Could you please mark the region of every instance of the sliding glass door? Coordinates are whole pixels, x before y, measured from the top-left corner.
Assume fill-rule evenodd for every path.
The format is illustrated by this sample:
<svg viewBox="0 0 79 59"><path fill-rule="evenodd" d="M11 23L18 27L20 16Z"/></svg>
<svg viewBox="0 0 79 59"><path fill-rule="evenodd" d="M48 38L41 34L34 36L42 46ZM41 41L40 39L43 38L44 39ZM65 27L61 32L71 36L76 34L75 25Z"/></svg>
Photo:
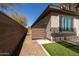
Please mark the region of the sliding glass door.
<svg viewBox="0 0 79 59"><path fill-rule="evenodd" d="M71 16L60 16L60 31L72 31L73 23L72 25L73 21L73 20Z"/></svg>

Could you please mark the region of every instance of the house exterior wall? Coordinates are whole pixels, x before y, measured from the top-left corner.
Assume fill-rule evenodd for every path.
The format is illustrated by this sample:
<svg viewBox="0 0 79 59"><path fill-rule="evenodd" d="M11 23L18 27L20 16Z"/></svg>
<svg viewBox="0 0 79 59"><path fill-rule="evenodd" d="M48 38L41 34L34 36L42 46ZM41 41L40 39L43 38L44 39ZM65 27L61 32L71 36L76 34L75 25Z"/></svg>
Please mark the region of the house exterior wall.
<svg viewBox="0 0 79 59"><path fill-rule="evenodd" d="M51 24L51 32L54 33L58 33L59 31L59 15L57 14L51 13L51 18L50 16Z"/></svg>
<svg viewBox="0 0 79 59"><path fill-rule="evenodd" d="M79 20L77 17L73 16L72 15L73 19L73 28L77 29L75 31L77 32L72 31L74 32L70 32L64 33L60 32L59 29L60 23L59 25L60 21L60 17L59 19L60 15L64 15L63 14L51 13L45 17L39 21L36 25L33 26L32 31L32 39L33 39L37 38L35 39L40 38L44 38L42 39L46 38L51 40L54 39L56 39L56 37L54 36L57 36L57 40L61 39L60 38L60 37L69 36L75 36L77 34L78 37L79 35L79 26L78 28L79 24L78 26ZM68 15L67 14L67 16L68 16ZM52 36L52 34L53 34L53 35ZM55 38L54 38L54 37L55 37Z"/></svg>
<svg viewBox="0 0 79 59"><path fill-rule="evenodd" d="M46 29L46 38L50 40L51 38L51 21L49 16L48 20L49 19Z"/></svg>
<svg viewBox="0 0 79 59"><path fill-rule="evenodd" d="M56 15L52 15L50 21L51 19L51 27L59 27L59 16L58 15L54 16Z"/></svg>
<svg viewBox="0 0 79 59"><path fill-rule="evenodd" d="M52 35L51 37L52 29L51 31L52 28L56 30L55 32L59 32L59 28L58 30L59 26L59 16L58 15L53 13L53 15L51 12L49 19L48 17L49 21L46 28L46 38L52 40Z"/></svg>
<svg viewBox="0 0 79 59"><path fill-rule="evenodd" d="M49 15L47 15L47 16L40 20L36 25L32 27L32 39L41 39L46 38L46 28L49 21L48 17L49 19Z"/></svg>
<svg viewBox="0 0 79 59"><path fill-rule="evenodd" d="M57 38L58 41L59 39L59 37L70 36L76 36L76 33L78 37L79 35L79 19L77 17L73 16L72 15L73 19L73 32L65 32L67 33L61 32L59 31L59 27L60 23L59 25L60 21L58 20L60 20L59 16L62 14L55 14L51 13L50 19L51 25L50 23L51 28L50 26L51 30L51 33L50 31L51 35L49 36L53 37L50 39L53 40ZM54 37L55 37L55 38L54 39Z"/></svg>
<svg viewBox="0 0 79 59"><path fill-rule="evenodd" d="M73 26L75 29L77 36L79 36L79 19L74 17L73 22Z"/></svg>
<svg viewBox="0 0 79 59"><path fill-rule="evenodd" d="M46 35L45 30L44 28L43 28L32 28L32 39L41 39L45 38L45 33Z"/></svg>
<svg viewBox="0 0 79 59"><path fill-rule="evenodd" d="M78 5L75 3L63 3L62 6L65 6L65 9L68 10L72 11L77 12L79 13L79 8L77 11L75 7Z"/></svg>

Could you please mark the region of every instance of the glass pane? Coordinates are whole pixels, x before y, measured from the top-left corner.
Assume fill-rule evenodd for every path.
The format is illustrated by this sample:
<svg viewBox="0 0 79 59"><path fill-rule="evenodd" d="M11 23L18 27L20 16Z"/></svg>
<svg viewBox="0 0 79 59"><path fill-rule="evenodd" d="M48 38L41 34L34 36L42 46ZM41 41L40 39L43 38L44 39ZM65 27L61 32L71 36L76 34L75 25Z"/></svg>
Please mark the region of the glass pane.
<svg viewBox="0 0 79 59"><path fill-rule="evenodd" d="M69 16L62 16L61 18L61 22L59 23L61 23L60 27L62 31L71 31L72 27L72 18Z"/></svg>
<svg viewBox="0 0 79 59"><path fill-rule="evenodd" d="M60 21L61 25L60 28L61 26L61 31L65 31L65 17L63 15L61 18L61 23Z"/></svg>
<svg viewBox="0 0 79 59"><path fill-rule="evenodd" d="M65 17L65 26L64 24L65 28L65 31L67 31L68 23L68 19L69 18Z"/></svg>
<svg viewBox="0 0 79 59"><path fill-rule="evenodd" d="M72 22L72 21L71 17L68 17L68 30L71 31L72 25L71 26Z"/></svg>

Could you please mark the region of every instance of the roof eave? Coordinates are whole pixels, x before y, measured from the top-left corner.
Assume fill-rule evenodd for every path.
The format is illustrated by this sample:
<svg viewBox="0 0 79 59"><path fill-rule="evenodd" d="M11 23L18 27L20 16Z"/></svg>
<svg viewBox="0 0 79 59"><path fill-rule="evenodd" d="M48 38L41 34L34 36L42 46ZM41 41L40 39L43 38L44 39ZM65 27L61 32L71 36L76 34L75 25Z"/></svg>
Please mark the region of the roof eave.
<svg viewBox="0 0 79 59"><path fill-rule="evenodd" d="M52 12L52 11L56 13L65 14L73 16L79 16L79 13L74 12L67 10L63 10L59 8L53 7L50 5L48 5L48 6L44 11L38 18L32 25L31 27L33 27L36 23L40 21L40 19L41 19L47 15L51 12Z"/></svg>

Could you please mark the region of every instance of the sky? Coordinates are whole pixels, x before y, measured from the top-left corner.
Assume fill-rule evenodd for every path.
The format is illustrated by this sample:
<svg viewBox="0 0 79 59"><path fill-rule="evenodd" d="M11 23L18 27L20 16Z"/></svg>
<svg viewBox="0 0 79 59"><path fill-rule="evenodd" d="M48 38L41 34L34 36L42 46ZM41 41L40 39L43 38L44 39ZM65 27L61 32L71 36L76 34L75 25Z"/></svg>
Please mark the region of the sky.
<svg viewBox="0 0 79 59"><path fill-rule="evenodd" d="M28 26L31 26L40 15L45 9L46 8L48 4L44 4L43 2L43 4L35 3L36 4L32 3L26 3L28 4L24 4L14 7L14 11L15 11L25 16L26 17Z"/></svg>
<svg viewBox="0 0 79 59"><path fill-rule="evenodd" d="M48 5L47 3L25 3L27 4L23 4L16 6L12 9L15 9L13 10L25 16L26 17L28 26L31 26L37 19L40 15L45 9Z"/></svg>

